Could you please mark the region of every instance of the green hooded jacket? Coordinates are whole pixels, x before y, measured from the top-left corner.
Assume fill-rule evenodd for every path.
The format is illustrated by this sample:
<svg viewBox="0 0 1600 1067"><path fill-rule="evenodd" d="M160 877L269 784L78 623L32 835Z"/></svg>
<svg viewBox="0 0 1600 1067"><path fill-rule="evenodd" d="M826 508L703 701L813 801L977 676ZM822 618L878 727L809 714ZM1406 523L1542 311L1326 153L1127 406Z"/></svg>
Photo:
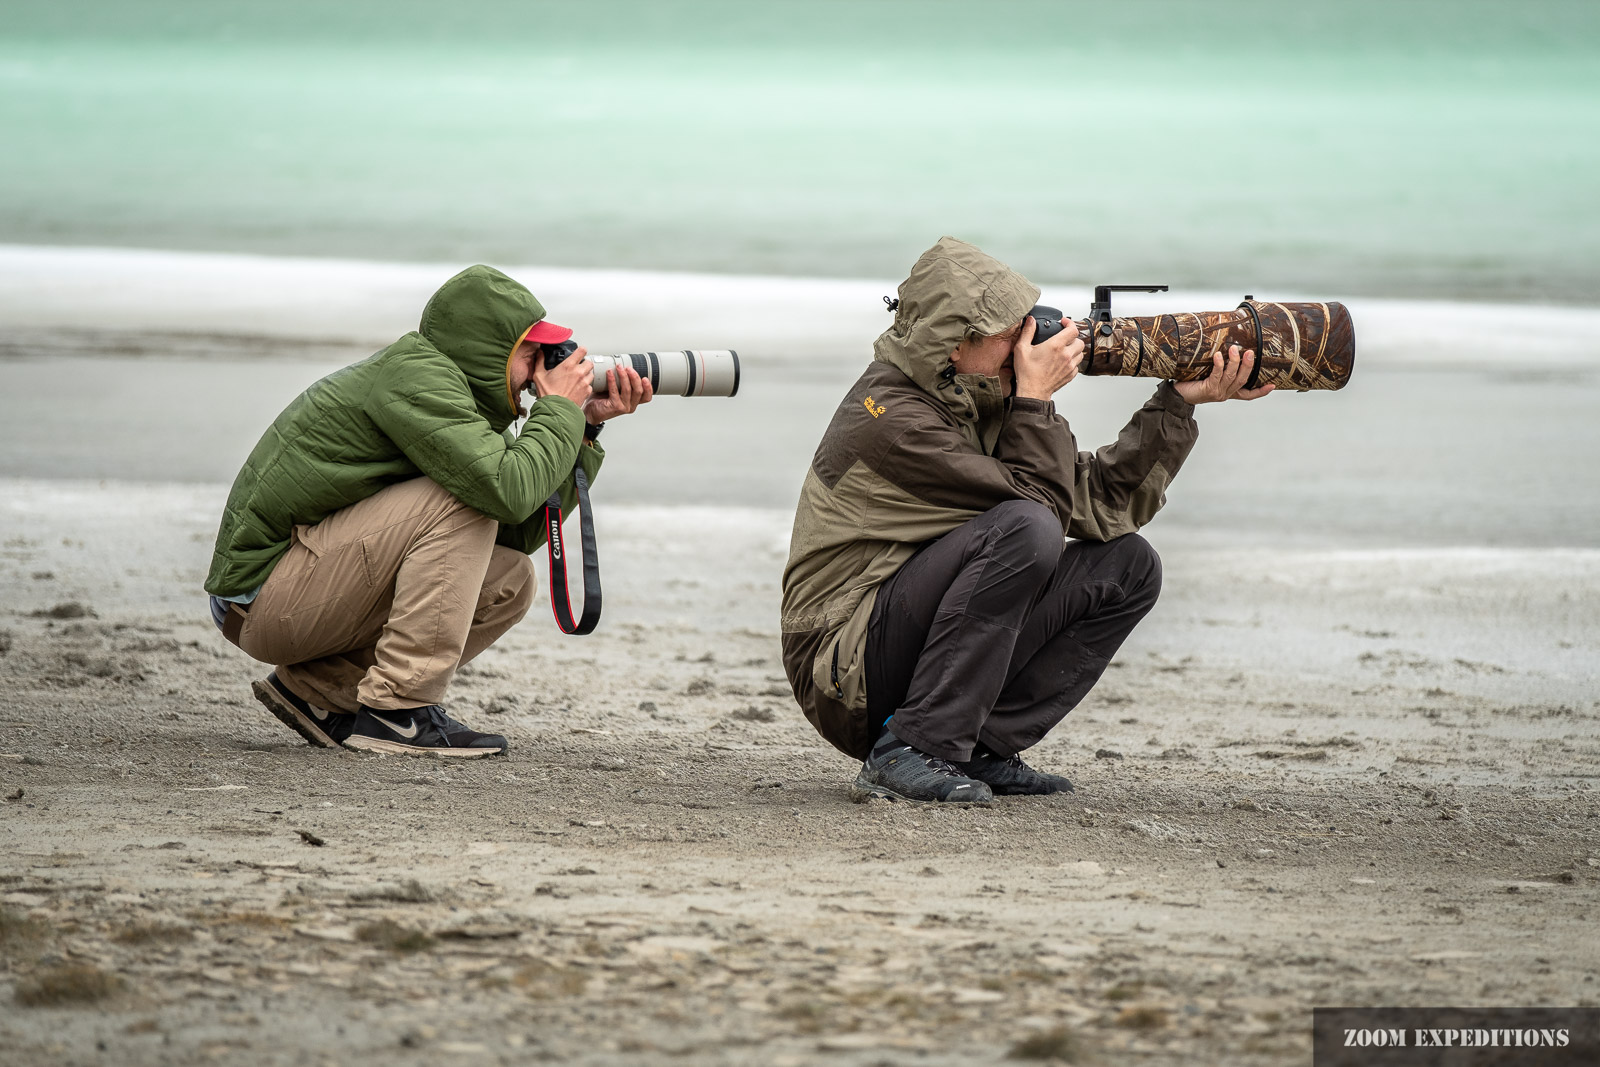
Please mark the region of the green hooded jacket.
<svg viewBox="0 0 1600 1067"><path fill-rule="evenodd" d="M1129 422L1115 443L1095 452L1079 451L1072 432L1051 401L1004 397L1001 379L957 373L949 357L966 334L996 336L1019 324L1038 299L1039 289L1024 277L971 245L947 236L921 256L900 288L894 324L876 340L873 361L843 399L813 458L801 491L783 581L782 644L785 669L798 702L818 732L844 753L863 759L883 724L868 720L864 647L877 590L924 545L1006 500L1031 499L1050 509L1067 537L1103 541L1137 530L1165 503L1164 491L1197 439L1192 407L1166 382Z"/></svg>
<svg viewBox="0 0 1600 1067"><path fill-rule="evenodd" d="M291 543L295 526L309 525L396 482L426 475L467 505L500 523L499 543L531 554L547 536L536 512L558 488L567 514L575 503L571 470L580 461L591 482L600 467L604 451L583 441L584 415L567 397L549 396L537 400L519 436L509 430L521 412L510 380L512 352L529 327L544 318L544 308L528 289L492 267L469 267L445 283L427 302L419 327L368 358L333 373L310 386L277 417L250 454L233 485L223 515L205 588L215 596L245 595L263 584Z"/></svg>

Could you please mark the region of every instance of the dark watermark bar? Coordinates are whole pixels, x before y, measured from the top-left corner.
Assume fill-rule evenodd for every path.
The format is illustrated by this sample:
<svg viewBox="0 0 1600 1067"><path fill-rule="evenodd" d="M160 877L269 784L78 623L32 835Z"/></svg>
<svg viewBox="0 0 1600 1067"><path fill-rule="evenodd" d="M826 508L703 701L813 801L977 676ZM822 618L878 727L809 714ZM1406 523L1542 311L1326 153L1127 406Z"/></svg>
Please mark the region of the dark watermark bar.
<svg viewBox="0 0 1600 1067"><path fill-rule="evenodd" d="M1440 1008L1318 1008L1314 1009L1313 1067L1578 1067L1600 1064L1600 1008Z"/></svg>

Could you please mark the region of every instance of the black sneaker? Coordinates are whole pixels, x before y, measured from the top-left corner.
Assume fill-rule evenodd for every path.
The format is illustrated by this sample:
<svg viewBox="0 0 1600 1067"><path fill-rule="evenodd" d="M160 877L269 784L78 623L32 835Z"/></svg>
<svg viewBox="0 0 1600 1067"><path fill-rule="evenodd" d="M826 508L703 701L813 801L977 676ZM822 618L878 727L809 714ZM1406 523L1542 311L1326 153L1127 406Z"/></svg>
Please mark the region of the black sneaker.
<svg viewBox="0 0 1600 1067"><path fill-rule="evenodd" d="M345 742L348 747L377 753L475 758L501 754L508 748L504 736L479 733L447 715L440 705L429 705L417 708L396 710L373 709L363 705L356 716L353 731Z"/></svg>
<svg viewBox="0 0 1600 1067"><path fill-rule="evenodd" d="M984 783L962 775L950 762L927 755L886 732L868 756L850 790L851 799L859 803L874 798L942 803L989 804L993 798L992 790Z"/></svg>
<svg viewBox="0 0 1600 1067"><path fill-rule="evenodd" d="M959 771L971 778L987 783L995 795L1046 795L1062 792L1074 792L1073 784L1065 777L1037 771L1022 761L1019 755L1003 758L981 745L975 749L972 760L953 764Z"/></svg>
<svg viewBox="0 0 1600 1067"><path fill-rule="evenodd" d="M252 682L252 690L256 698L276 717L312 744L320 747L337 748L350 735L356 716L346 713L328 711L310 704L290 691L273 670L264 681Z"/></svg>

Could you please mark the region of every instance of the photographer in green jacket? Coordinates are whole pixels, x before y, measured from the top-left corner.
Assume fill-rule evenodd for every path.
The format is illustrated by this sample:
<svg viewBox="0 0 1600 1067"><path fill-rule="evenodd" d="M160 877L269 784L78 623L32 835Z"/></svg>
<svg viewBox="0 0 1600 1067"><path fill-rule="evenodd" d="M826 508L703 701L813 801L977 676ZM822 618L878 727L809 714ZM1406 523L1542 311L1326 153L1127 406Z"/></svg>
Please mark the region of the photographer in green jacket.
<svg viewBox="0 0 1600 1067"><path fill-rule="evenodd" d="M592 482L605 455L594 440L602 423L651 400L651 386L632 370L609 375L606 396L591 396L592 365L582 348L553 368L546 369L538 345L566 341L572 331L544 320L544 308L526 287L481 264L450 278L427 302L417 331L312 385L280 414L250 454L229 495L206 584L214 620L229 641L275 669L253 691L272 713L315 745L394 753L478 757L505 752L506 738L474 731L447 715L441 703L454 673L523 617L533 599L535 580L529 555L547 541L543 504L557 491L567 514L575 500L573 469L579 465ZM530 387L538 397L529 414L518 399ZM510 427L527 414L519 435Z"/></svg>

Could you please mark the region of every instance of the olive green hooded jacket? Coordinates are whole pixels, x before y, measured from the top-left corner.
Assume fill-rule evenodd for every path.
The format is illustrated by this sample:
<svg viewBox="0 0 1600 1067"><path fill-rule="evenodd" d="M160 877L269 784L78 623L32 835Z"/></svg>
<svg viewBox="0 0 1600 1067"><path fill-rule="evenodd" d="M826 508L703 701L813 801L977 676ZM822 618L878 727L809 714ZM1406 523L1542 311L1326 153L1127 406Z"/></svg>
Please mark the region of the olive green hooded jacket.
<svg viewBox="0 0 1600 1067"><path fill-rule="evenodd" d="M544 318L544 308L528 289L493 268L478 264L452 277L428 300L418 328L367 359L332 373L309 387L278 416L249 455L232 488L223 515L205 588L213 596L243 596L263 584L289 546L296 526L309 525L396 482L426 475L467 505L500 522L499 543L530 553L545 543L545 527L536 512L558 488L567 513L574 505L572 470L579 459L592 482L604 457L601 448L583 444L584 417L579 406L563 396L540 398L517 437L509 429L521 412L511 386L510 356L529 327Z"/></svg>
<svg viewBox="0 0 1600 1067"><path fill-rule="evenodd" d="M900 288L894 324L876 340L873 362L846 395L819 445L803 485L783 579L782 642L786 674L805 715L825 738L846 754L863 759L883 724L868 721L863 653L876 592L920 547L1006 500L1029 499L1045 505L1060 521L1066 537L1102 541L1139 529L1160 510L1167 486L1198 437L1191 406L1166 382L1126 425L1116 442L1095 452L1078 452L1072 432L1051 401L1003 397L1000 379L956 373L949 357L966 334L997 336L1017 325L1037 301L1040 290L1027 279L965 242L946 237L921 256Z"/></svg>

